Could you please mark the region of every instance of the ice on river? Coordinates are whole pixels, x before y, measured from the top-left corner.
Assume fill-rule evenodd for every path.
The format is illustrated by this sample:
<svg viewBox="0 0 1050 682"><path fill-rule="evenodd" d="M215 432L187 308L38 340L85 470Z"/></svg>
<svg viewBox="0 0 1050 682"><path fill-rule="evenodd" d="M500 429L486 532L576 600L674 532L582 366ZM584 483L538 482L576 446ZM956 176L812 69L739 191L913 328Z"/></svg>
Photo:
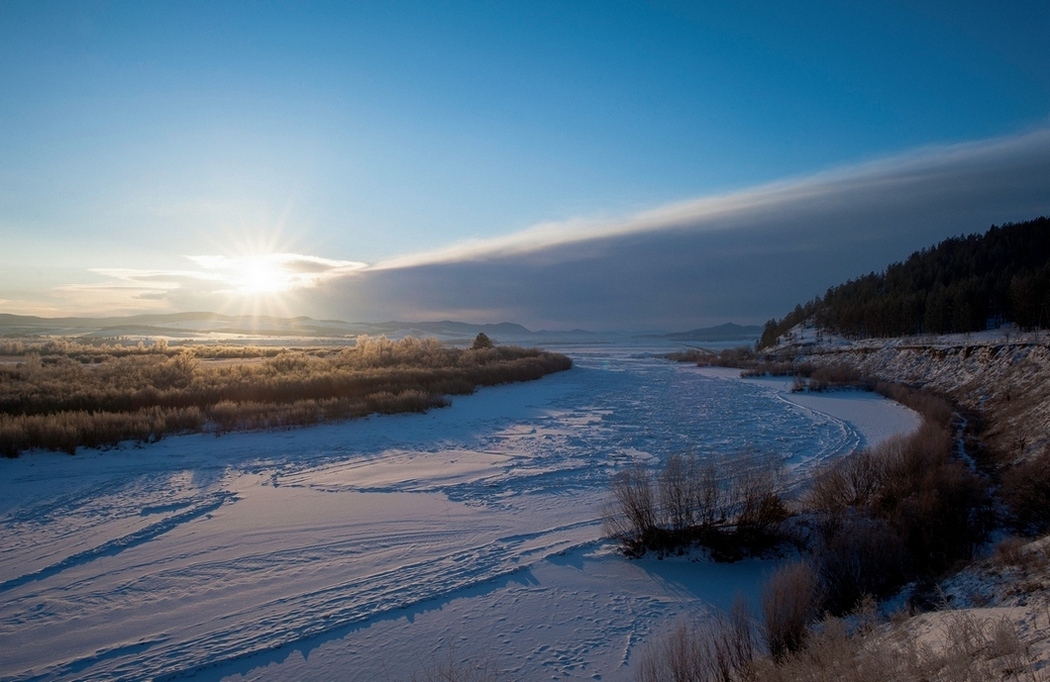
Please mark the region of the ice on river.
<svg viewBox="0 0 1050 682"><path fill-rule="evenodd" d="M744 381L655 358L641 348L573 347L574 369L533 382L485 389L429 414L390 416L290 431L172 438L146 447L63 455L36 453L0 463L0 679L404 679L453 658L486 662L515 679L628 679L645 639L681 617L699 617L753 591L770 565L756 560L727 565L677 559L627 561L602 540L599 510L611 473L635 458L657 463L674 452L724 458L743 451L779 453L799 478L816 465L918 423L912 412L870 394L789 397L783 382Z"/></svg>

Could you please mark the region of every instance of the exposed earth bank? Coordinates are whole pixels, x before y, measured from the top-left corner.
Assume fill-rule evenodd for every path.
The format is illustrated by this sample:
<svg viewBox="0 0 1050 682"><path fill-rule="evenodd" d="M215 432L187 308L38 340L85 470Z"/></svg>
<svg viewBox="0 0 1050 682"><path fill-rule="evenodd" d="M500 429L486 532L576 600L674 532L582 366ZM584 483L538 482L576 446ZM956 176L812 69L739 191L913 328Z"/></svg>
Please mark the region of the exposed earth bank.
<svg viewBox="0 0 1050 682"><path fill-rule="evenodd" d="M962 410L979 419L981 444L1000 471L1018 463L1029 462L1050 456L1050 332L991 331L979 334L883 339L849 340L821 337L811 328L796 328L788 341L771 350L772 359L822 367L845 365L879 380L901 383L949 396ZM988 633L1004 622L1012 623L1020 640L1011 664L1004 660L1003 679L1022 672L1022 679L1050 679L1050 537L1012 538L1007 531L999 531L978 561L940 582L937 588L942 596L939 610L911 617L903 627L909 637L942 645L946 653L954 646L948 632L962 622L982 624ZM996 657L994 641L976 638L971 661L989 661ZM900 624L886 627L886 640L901 637Z"/></svg>
<svg viewBox="0 0 1050 682"><path fill-rule="evenodd" d="M1030 459L1050 448L1050 332L1020 334L995 331L981 334L850 341L834 339L817 343L812 330L801 330L794 340L775 348L775 355L794 357L796 363L822 366L844 364L854 367L862 374L883 380L911 385L947 395L960 405L980 416L985 428L982 438L984 445L1009 462Z"/></svg>

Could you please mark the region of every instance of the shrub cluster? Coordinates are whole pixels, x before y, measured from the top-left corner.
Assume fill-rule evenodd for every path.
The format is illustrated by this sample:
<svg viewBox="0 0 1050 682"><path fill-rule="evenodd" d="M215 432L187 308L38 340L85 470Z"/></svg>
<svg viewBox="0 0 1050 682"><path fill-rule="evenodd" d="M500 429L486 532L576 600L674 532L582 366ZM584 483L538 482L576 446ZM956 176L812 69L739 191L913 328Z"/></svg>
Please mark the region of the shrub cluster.
<svg viewBox="0 0 1050 682"><path fill-rule="evenodd" d="M774 574L763 595L762 620L756 627L742 602L734 605L732 612L695 626L681 625L643 649L637 677L642 682L796 682L831 679L840 682L928 682L934 680L1046 680L1029 642L1007 618L982 618L966 612L948 612L933 622L940 637L924 640L916 638L913 623L906 617L894 617L887 623L880 622L871 600L851 615L849 628L844 620L830 616L811 627L805 619L813 616L803 598L814 586L814 577L804 564L792 564Z"/></svg>
<svg viewBox="0 0 1050 682"><path fill-rule="evenodd" d="M714 461L704 461L694 455L671 455L660 472L654 472L639 462L613 475L611 497L602 511L606 532L618 542L623 552L629 556L639 556L649 550L666 551L694 544L708 546L719 558L732 559L776 543L781 523L788 514L780 494L782 484L780 458L768 455L743 455L733 458L731 467L719 467Z"/></svg>
<svg viewBox="0 0 1050 682"><path fill-rule="evenodd" d="M762 633L773 661L763 674L779 680L783 665L796 665L811 645L810 626L821 613L846 614L867 600L886 595L909 580L931 578L961 559L969 558L987 532L991 516L987 483L956 455L953 406L942 398L894 384L873 383L872 388L921 412L924 422L915 432L841 459L819 473L800 501L799 515L792 526L804 558L775 572L762 595ZM693 457L672 457L658 474L638 464L613 476L612 499L604 513L606 528L628 556L700 542L723 547L730 532L738 550L760 537L770 542L782 539L786 510L778 493L777 467L747 459L736 475L722 476L716 466ZM709 644L696 644L694 634L682 632L672 636L655 662L643 667L642 679L748 680L757 669L749 665L731 674L712 673L717 656ZM1045 514L1050 488L1039 483L1048 476L1034 477L1018 469L1016 485L1017 508ZM837 367L815 376L822 382L856 382L856 375ZM681 669L708 671L682 678ZM701 637L715 641L724 635L705 633ZM1050 465L1049 461L1031 464L1032 470Z"/></svg>
<svg viewBox="0 0 1050 682"><path fill-rule="evenodd" d="M948 568L954 561L969 557L986 530L988 497L985 483L953 455L953 440L947 428L927 421L911 436L892 439L876 448L845 458L817 476L804 500L816 521L811 550L825 591L826 607L837 614L850 610L863 595L883 596L908 579L930 576Z"/></svg>
<svg viewBox="0 0 1050 682"><path fill-rule="evenodd" d="M673 362L690 363L700 366L709 366L715 363L719 356L711 351L699 348L691 348L683 351L673 352L664 355L663 357Z"/></svg>
<svg viewBox="0 0 1050 682"><path fill-rule="evenodd" d="M1003 474L1000 489L1000 496L1007 505L1017 525L1023 530L1029 533L1040 533L1050 530L1050 446L1035 457L1017 464L1006 470Z"/></svg>
<svg viewBox="0 0 1050 682"><path fill-rule="evenodd" d="M247 351L243 362L208 362L215 357L213 347L189 347L177 351L144 349L122 355L86 355L82 345L47 341L48 354L29 352L22 363L0 365L0 454L14 456L27 449L38 448L75 452L76 447L112 445L124 440L152 441L169 434L204 430L225 431L309 424L376 413L416 412L448 404L445 396L472 394L477 387L534 379L572 367L569 357L528 348L484 346L470 350L447 347L434 339L358 337L353 348ZM238 358L231 348L223 346L221 358Z"/></svg>

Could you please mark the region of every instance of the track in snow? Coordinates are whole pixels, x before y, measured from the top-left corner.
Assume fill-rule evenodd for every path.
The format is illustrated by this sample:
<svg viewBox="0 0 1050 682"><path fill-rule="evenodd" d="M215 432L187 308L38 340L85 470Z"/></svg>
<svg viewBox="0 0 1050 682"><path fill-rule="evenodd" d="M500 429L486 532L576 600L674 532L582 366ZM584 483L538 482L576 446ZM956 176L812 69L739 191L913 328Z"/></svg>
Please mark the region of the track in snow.
<svg viewBox="0 0 1050 682"><path fill-rule="evenodd" d="M484 389L444 410L274 433L174 438L146 448L66 456L36 455L5 463L0 551L0 677L7 679L142 679L246 672L339 637L381 632L418 608L468 614L472 605L514 609L501 601L513 595L557 609L556 586L528 585L533 572L583 580L598 600L592 620L573 631L580 641L558 645L536 639L530 647L497 637L491 641L518 676L530 677L547 670L570 676L606 665L610 656L600 631L624 637L614 662L623 669L637 634L689 596L665 580L654 594L606 594L591 583L613 557L601 558L598 511L610 473L636 457L656 463L675 452L722 458L744 451L775 452L800 473L822 461L856 449L863 439L849 424L784 400L763 386L706 378L689 365L676 365L632 349L572 349L576 369L529 384ZM426 648L402 627L384 653L410 667ZM556 562L558 556L573 556L593 567L585 577ZM554 616L520 612L508 630L529 630L529 619Z"/></svg>

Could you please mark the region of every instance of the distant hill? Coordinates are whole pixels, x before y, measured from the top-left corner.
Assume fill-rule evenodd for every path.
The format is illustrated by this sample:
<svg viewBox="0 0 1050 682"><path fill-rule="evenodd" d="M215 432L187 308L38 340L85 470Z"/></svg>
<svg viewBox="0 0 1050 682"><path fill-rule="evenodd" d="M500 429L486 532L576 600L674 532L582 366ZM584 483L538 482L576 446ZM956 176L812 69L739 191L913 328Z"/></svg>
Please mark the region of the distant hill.
<svg viewBox="0 0 1050 682"><path fill-rule="evenodd" d="M732 323L728 323L717 326L697 329L688 331L666 334L662 337L671 340L689 342L753 341L759 338L762 332L762 327L753 325L743 326Z"/></svg>
<svg viewBox="0 0 1050 682"><path fill-rule="evenodd" d="M454 321L414 322L350 323L338 320L318 320L308 317L283 318L270 316L233 316L204 312L153 314L99 318L64 317L48 318L0 313L0 336L19 336L60 335L86 337L161 337L196 338L218 335L258 337L341 338L363 335L386 335L390 337L415 336L435 336L449 340L468 340L482 332L496 340L521 340L533 338L537 334L520 325L511 323L489 324L474 324ZM548 336L559 333L543 332Z"/></svg>
<svg viewBox="0 0 1050 682"><path fill-rule="evenodd" d="M812 319L818 328L852 338L971 332L1012 322L1023 328L1047 328L1050 324L1050 218L1042 217L1031 221L992 227L986 233L948 239L931 248L914 253L905 261L891 264L881 273L870 273L829 289L826 294L796 308L781 320L770 320L763 329L759 348L774 345L779 337L804 320Z"/></svg>
<svg viewBox="0 0 1050 682"><path fill-rule="evenodd" d="M6 314L0 314L0 335L67 335L103 337L128 336L176 336L214 333L246 335L342 336L349 332L349 324L337 321L318 321L307 317L283 318L268 316L230 316L213 313L194 312L190 313L154 314L99 318L68 317L52 318Z"/></svg>
<svg viewBox="0 0 1050 682"><path fill-rule="evenodd" d="M506 322L497 324L475 324L451 321L442 321L438 322L387 322L371 326L387 329L394 331L416 331L434 335L475 335L479 333L484 333L490 336L506 336L521 337L533 334L530 330L520 325Z"/></svg>

